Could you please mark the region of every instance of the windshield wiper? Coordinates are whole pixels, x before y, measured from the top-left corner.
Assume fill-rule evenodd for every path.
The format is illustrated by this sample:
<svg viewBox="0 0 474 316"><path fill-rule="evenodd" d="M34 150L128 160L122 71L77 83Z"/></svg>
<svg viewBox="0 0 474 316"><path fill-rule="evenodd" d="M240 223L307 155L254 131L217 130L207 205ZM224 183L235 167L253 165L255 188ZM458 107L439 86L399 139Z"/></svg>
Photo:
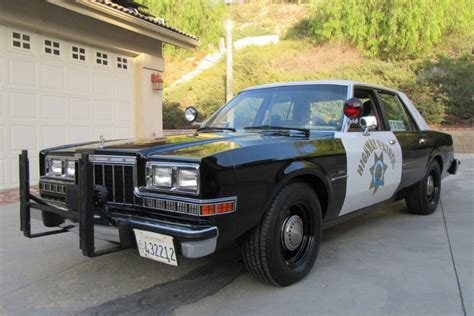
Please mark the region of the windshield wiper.
<svg viewBox="0 0 474 316"><path fill-rule="evenodd" d="M268 125L263 125L259 126L254 126L244 127L245 130L255 130L276 131L284 131L288 132L291 136L292 133L301 134L299 135L304 134L304 136L309 136L310 132L310 130L309 129L293 127L276 126Z"/></svg>
<svg viewBox="0 0 474 316"><path fill-rule="evenodd" d="M227 127L217 127L209 126L205 126L197 129L198 133L200 131L217 131L215 130L222 131L229 131L236 132L236 130L235 128Z"/></svg>

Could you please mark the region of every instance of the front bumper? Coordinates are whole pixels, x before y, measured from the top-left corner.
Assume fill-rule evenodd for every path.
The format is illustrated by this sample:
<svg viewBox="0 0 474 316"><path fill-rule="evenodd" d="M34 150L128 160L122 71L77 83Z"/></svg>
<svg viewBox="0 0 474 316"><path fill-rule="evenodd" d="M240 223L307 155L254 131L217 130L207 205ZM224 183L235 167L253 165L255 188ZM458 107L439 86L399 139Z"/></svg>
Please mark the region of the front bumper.
<svg viewBox="0 0 474 316"><path fill-rule="evenodd" d="M454 175L456 174L459 167L461 163L458 159L453 159L447 171L448 171L449 174L453 174Z"/></svg>
<svg viewBox="0 0 474 316"><path fill-rule="evenodd" d="M20 155L20 215L21 229L26 237L32 238L71 231L79 234L80 246L84 255L91 257L111 252L107 251L97 252L95 248L95 239L102 239L116 243L118 247L113 248L112 251L133 247L137 247L133 229L140 229L174 237L176 249L181 255L191 258L203 257L214 252L216 248L219 232L217 227L202 222L192 223L165 220L161 218L152 216L145 216L115 209L109 210L94 204L94 197L92 177L89 159L87 154L83 154L79 162L79 172L78 185L67 185L64 189L67 199L63 202L55 202L34 196L30 193L29 174L29 164L27 152L23 151ZM43 223L45 213L60 218L59 229L35 234L31 233L31 218L35 218L42 213L38 211L43 212ZM77 202L77 206L73 208L69 207L70 197Z"/></svg>

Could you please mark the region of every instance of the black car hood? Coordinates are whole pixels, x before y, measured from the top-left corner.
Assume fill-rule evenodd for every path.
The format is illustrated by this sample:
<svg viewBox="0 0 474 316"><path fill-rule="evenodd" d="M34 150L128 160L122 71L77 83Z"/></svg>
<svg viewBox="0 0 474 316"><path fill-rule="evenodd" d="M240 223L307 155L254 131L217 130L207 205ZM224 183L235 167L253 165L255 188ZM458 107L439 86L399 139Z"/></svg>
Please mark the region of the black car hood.
<svg viewBox="0 0 474 316"><path fill-rule="evenodd" d="M177 135L160 138L150 139L120 140L107 141L101 146L100 142L85 143L53 148L47 150L48 153L52 152L57 153L69 153L73 152L78 153L85 152L102 155L141 155L145 157L171 156L176 157L202 158L216 153L243 147L308 139L305 137L276 135L268 132L245 132L229 133L225 132L223 133L199 133L183 135ZM327 132L320 132L311 136L312 139L316 139L333 138L335 133Z"/></svg>

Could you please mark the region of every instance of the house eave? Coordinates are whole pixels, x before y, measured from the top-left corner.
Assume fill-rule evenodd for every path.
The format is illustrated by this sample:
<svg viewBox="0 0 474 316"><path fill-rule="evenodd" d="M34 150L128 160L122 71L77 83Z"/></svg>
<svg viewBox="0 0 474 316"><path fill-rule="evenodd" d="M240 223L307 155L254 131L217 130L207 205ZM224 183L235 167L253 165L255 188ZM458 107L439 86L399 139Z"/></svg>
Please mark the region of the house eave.
<svg viewBox="0 0 474 316"><path fill-rule="evenodd" d="M190 37L176 32L163 27L116 10L112 9L105 5L87 1L74 1L52 0L48 0L49 3L56 5L68 10L120 27L163 42L169 44L185 49L194 50L200 45L199 40Z"/></svg>

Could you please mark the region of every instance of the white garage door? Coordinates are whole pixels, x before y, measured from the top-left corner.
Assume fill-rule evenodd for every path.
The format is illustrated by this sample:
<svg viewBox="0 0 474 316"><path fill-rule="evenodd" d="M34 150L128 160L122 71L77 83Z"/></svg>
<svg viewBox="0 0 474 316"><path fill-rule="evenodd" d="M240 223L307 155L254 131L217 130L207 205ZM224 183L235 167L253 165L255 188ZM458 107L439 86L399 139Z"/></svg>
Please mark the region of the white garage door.
<svg viewBox="0 0 474 316"><path fill-rule="evenodd" d="M35 183L38 178L38 151L44 148L70 143L97 140L101 134L107 139L133 137L135 120L134 103L134 65L133 58L78 43L67 41L22 29L0 25L0 189L18 187L18 155L21 149L28 149L30 154L31 178Z"/></svg>

